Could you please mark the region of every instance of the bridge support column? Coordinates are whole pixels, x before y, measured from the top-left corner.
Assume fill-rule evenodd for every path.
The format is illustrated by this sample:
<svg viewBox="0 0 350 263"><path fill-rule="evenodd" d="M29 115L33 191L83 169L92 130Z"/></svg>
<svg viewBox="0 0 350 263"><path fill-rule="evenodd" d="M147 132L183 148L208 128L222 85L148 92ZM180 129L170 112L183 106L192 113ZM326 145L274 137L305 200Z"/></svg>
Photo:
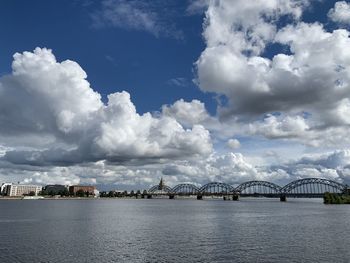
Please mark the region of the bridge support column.
<svg viewBox="0 0 350 263"><path fill-rule="evenodd" d="M235 201L239 201L239 195L235 194L232 196L232 200Z"/></svg>
<svg viewBox="0 0 350 263"><path fill-rule="evenodd" d="M203 198L203 196L201 195L197 195L197 200L202 200Z"/></svg>
<svg viewBox="0 0 350 263"><path fill-rule="evenodd" d="M286 195L280 195L280 201L282 202L286 202L287 200Z"/></svg>
<svg viewBox="0 0 350 263"><path fill-rule="evenodd" d="M169 197L169 199L174 199L175 197L175 195L170 194Z"/></svg>

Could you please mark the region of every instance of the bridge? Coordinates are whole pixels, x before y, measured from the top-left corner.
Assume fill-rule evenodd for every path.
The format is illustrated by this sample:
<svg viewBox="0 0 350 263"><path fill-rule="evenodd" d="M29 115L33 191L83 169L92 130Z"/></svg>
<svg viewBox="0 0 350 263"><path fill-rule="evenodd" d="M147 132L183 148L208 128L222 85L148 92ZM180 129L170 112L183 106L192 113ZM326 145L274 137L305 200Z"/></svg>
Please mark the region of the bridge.
<svg viewBox="0 0 350 263"><path fill-rule="evenodd" d="M259 180L244 182L237 186L235 186L221 182L211 182L201 186L197 186L194 184L186 183L177 185L172 188L164 184L163 179L162 178L159 184L152 187L148 190L148 198L159 195L167 195L171 200L176 196L197 196L197 199L202 199L203 196L221 196L225 199L230 197L234 200L238 200L238 196L245 197L249 196L260 197L279 197L281 201L285 201L287 197L321 198L326 192L341 194L348 191L348 186L332 180L319 178L306 178L293 181L282 187L274 183L266 181L257 181Z"/></svg>

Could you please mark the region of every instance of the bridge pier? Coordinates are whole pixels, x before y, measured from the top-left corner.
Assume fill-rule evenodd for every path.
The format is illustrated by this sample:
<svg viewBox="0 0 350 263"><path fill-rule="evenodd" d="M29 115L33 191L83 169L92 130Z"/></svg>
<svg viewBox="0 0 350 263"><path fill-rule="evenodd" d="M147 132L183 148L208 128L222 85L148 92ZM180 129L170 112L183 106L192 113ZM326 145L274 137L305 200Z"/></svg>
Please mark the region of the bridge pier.
<svg viewBox="0 0 350 263"><path fill-rule="evenodd" d="M287 200L286 195L280 195L280 201L282 202L286 202Z"/></svg>
<svg viewBox="0 0 350 263"><path fill-rule="evenodd" d="M148 194L147 197L147 199L152 199L152 195L150 194Z"/></svg>
<svg viewBox="0 0 350 263"><path fill-rule="evenodd" d="M201 195L197 195L197 200L203 200L203 196Z"/></svg>
<svg viewBox="0 0 350 263"><path fill-rule="evenodd" d="M235 194L232 196L232 201L239 201L239 195Z"/></svg>
<svg viewBox="0 0 350 263"><path fill-rule="evenodd" d="M171 194L169 195L169 199L174 199L175 197L175 195Z"/></svg>

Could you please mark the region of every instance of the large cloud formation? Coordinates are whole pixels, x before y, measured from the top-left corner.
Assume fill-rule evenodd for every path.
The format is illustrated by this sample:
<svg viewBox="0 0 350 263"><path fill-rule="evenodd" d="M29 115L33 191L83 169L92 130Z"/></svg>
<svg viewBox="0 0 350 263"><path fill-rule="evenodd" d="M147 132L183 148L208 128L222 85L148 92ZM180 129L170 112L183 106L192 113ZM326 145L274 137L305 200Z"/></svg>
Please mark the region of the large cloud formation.
<svg viewBox="0 0 350 263"><path fill-rule="evenodd" d="M198 0L191 2L188 13L193 14L206 8L203 35L206 47L195 63L196 82L202 91L216 94L219 101L217 115L213 116L207 112L204 103L195 99L189 102L181 99L170 105L163 105L160 112L139 114L126 91L109 94L106 104L101 100L101 96L90 87L86 74L78 64L72 61L57 62L51 50L38 48L33 52L15 53L11 74L0 77L0 178L37 183L60 183L69 184L84 183L117 185L146 187L154 184L164 174L169 185L185 182L203 184L209 181L220 181L236 184L249 180L264 180L276 182L282 185L292 180L307 177L320 177L350 183L350 139L348 135L350 120L350 32L346 30L349 6L345 1L339 2L328 12L328 18L337 23L324 24L303 22L303 11L312 4L311 0L222 1L218 0ZM103 1L102 8L94 16L103 25L148 31L156 36L168 34L157 16L151 16L150 11L154 7L139 1ZM147 22L132 21L134 17L140 17ZM292 144L302 149L291 149Z"/></svg>
<svg viewBox="0 0 350 263"><path fill-rule="evenodd" d="M341 137L350 124L349 114L350 106L350 46L349 31L340 28L329 33L321 23L305 23L300 20L303 11L310 3L306 1L291 0L285 1L272 0L268 1L238 1L209 1L203 33L206 43L206 47L196 63L197 73L197 81L201 90L225 96L228 100L227 104L219 107L219 113L222 120L233 119L249 123L255 126L252 130L256 133L265 134L266 127L270 122L274 131L277 126L284 128L277 133L285 136L298 138L302 140L306 137L312 137L312 145L319 145L323 139L322 132L333 133L335 137ZM276 54L266 53L266 48L272 45L278 46L280 50L285 52ZM271 115L276 113L280 116L272 122ZM260 130L261 122L264 122L263 130ZM274 137L274 133L267 136Z"/></svg>
<svg viewBox="0 0 350 263"><path fill-rule="evenodd" d="M115 163L148 160L156 161L163 159L189 158L198 155L207 155L212 151L212 147L209 132L200 125L196 125L186 130L173 118L166 116L153 117L149 112L139 116L127 92L118 92L109 95L107 106L102 102L99 94L92 89L86 79L87 75L77 63L69 60L57 62L51 50L47 49L36 48L33 52L16 53L14 57L12 74L0 78L0 136L9 140L2 139L1 144L10 144L11 139L29 136L38 137L45 136L49 138L46 144L40 145L40 149L30 141L27 149L16 148L6 151L2 159L16 164L49 165L57 164L64 165L102 160L108 160ZM9 147L14 145L5 145Z"/></svg>

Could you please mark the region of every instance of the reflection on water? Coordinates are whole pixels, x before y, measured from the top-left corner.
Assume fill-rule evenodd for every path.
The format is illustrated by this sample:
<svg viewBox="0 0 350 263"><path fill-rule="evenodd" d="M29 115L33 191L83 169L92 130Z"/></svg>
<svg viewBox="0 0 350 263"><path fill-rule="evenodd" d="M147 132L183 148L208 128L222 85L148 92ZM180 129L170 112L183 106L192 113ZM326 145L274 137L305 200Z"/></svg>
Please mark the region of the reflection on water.
<svg viewBox="0 0 350 263"><path fill-rule="evenodd" d="M350 207L345 205L323 205L321 199L290 199L285 203L275 199L242 199L238 202L217 200L126 200L122 199L98 200L36 200L0 201L0 262L350 262L349 238L350 228L348 222L350 215Z"/></svg>

